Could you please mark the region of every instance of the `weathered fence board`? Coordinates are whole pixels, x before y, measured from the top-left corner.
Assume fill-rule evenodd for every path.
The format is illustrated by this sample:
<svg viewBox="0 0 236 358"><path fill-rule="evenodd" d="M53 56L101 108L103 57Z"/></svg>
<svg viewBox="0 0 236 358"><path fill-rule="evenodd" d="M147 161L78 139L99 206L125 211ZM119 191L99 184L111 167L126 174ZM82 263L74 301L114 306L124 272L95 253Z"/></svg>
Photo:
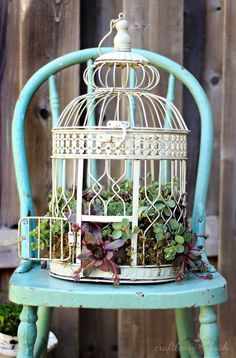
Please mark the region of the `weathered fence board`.
<svg viewBox="0 0 236 358"><path fill-rule="evenodd" d="M160 53L182 63L183 57L183 1L172 1L170 6L170 1L133 1L123 0L123 7L130 25L130 32L132 40L132 46L143 48ZM137 357L135 358L156 357L158 354L154 347L163 347L168 346L170 342L176 342L176 335L175 326L168 323L174 321L174 312L170 310L164 311L119 311L119 357ZM161 80L158 86L158 92L164 96L166 92L167 76L161 74ZM182 92L179 86L176 92L176 102L177 106L182 107ZM175 357L176 352L170 350L169 357ZM165 332L168 331L168 336Z"/></svg>
<svg viewBox="0 0 236 358"><path fill-rule="evenodd" d="M220 181L220 235L219 268L228 280L229 288L229 301L220 308L220 319L221 335L222 357L232 358L235 357L236 345L235 337L236 327L235 311L236 297L236 283L235 285L236 269L235 261L236 243L235 237L236 229L236 156L236 123L235 119L236 103L235 99L236 93L236 68L235 64L236 52L236 25L235 21L236 11L236 2L228 0L224 2L224 46L223 69L223 78L224 82L223 93L223 104L221 134L222 135L221 150Z"/></svg>
<svg viewBox="0 0 236 358"><path fill-rule="evenodd" d="M15 176L13 166L11 144L11 120L14 106L19 93L20 86L19 79L19 60L20 56L19 47L19 27L17 26L19 13L19 3L6 0L0 2L1 24L1 61L0 70L1 74L0 81L0 97L1 105L0 109L1 125L0 133L1 147L1 195L0 218L0 225L11 227L16 225L19 217L19 205L16 187Z"/></svg>
<svg viewBox="0 0 236 358"><path fill-rule="evenodd" d="M79 48L80 38L80 0L64 1L51 1L15 0L1 2L2 11L7 16L2 31L6 31L6 39L1 50L4 68L4 72L1 78L1 146L1 175L1 225L15 226L19 217L18 197L17 197L11 150L11 121L14 105L21 89L25 83L35 71L48 62L58 56ZM46 83L34 98L30 106L26 123L26 131L27 149L30 164L29 168L34 190L33 194L37 213L45 214L48 200L48 193L51 187L51 143L50 138L51 118L48 99L48 87ZM53 354L62 357L74 356L78 356L78 324L79 310L63 310L54 312L53 326L60 341L60 349ZM79 93L79 70L78 66L66 71L64 75L59 77L58 86L63 106ZM67 325L72 327L71 334L68 335ZM5 11L3 5L8 6Z"/></svg>
<svg viewBox="0 0 236 358"><path fill-rule="evenodd" d="M219 252L220 268L229 280L231 293L229 303L220 308L221 346L227 343L228 351L222 353L222 357L233 358L236 349L234 339L236 327L233 319L235 308L235 271L234 267L235 205L236 197L233 188L236 184L235 153L236 122L234 120L236 87L233 80L236 74L234 60L236 56L235 26L236 6L234 1L208 0L75 0L67 1L1 0L0 5L0 43L1 47L0 70L0 94L1 158L0 192L1 196L0 213L0 227L5 226L15 228L19 217L19 208L13 167L10 137L12 112L20 90L29 77L41 66L57 56L77 49L96 46L103 35L108 31L110 18L115 18L123 9L129 21L133 47L140 47L161 53L181 63L195 75L203 85L212 104L215 126L214 161L209 194L207 223L211 237L208 244L209 252L215 255L217 251L217 241L220 236L220 248ZM82 310L79 317L79 310L54 310L52 326L60 341L60 345L52 355L53 357L116 358L130 357L143 358L166 357L165 347L176 340L173 311L122 311ZM50 138L51 117L48 100L48 88L45 84L31 103L27 120L27 148L30 158L30 171L34 187L33 195L35 200L37 212L44 214L47 204L47 197L51 187ZM58 86L62 109L69 100L79 93L80 81L79 77L80 67L76 66L58 77ZM188 93L177 85L176 92L176 105L181 108L183 103L183 114L194 136L199 136L198 114ZM189 164L189 198L191 203L193 194L192 175L196 169L197 147L196 139L189 144L190 156L196 154ZM0 271L0 287L5 289L12 269ZM161 73L162 79L159 90L163 95L166 91L166 76ZM176 353L173 349L167 356L176 357ZM103 45L112 45L111 38Z"/></svg>

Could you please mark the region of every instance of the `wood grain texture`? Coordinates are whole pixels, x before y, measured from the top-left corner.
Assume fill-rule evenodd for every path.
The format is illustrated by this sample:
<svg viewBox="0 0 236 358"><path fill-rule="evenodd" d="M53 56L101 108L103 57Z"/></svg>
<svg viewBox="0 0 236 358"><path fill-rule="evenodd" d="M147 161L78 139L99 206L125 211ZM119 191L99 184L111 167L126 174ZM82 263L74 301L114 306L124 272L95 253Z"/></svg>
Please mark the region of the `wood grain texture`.
<svg viewBox="0 0 236 358"><path fill-rule="evenodd" d="M118 354L118 341L117 324L117 311L113 310L88 310L84 309L80 311L80 352L79 357L84 358L117 358ZM110 20L118 17L118 13L122 11L122 1L118 0L93 0L93 6L91 6L91 1L81 0L81 48L96 47L101 39L109 30L109 26ZM104 46L113 46L113 35L105 41ZM85 93L88 89L81 83L81 92ZM84 67L85 66L81 66L83 71Z"/></svg>
<svg viewBox="0 0 236 358"><path fill-rule="evenodd" d="M21 1L21 7L20 55L21 71L21 82L25 82L37 69L51 60L65 53L78 49L79 45L79 1L76 0L72 1L62 1L59 3L55 1L50 2L46 1L39 2L31 1ZM50 158L51 152L51 119L48 98L48 88L46 83L38 92L31 102L26 123L26 138L28 155L30 166L30 174L32 183L34 203L38 214L45 214L48 200L48 193L51 187L51 162ZM74 68L60 76L58 83L59 91L61 95L62 108L74 97L78 94L79 85L78 68Z"/></svg>
<svg viewBox="0 0 236 358"><path fill-rule="evenodd" d="M183 62L183 1L167 1L163 0L157 1L137 1L123 0L123 9L130 26L129 31L131 35L133 47L138 47L162 54L169 57L179 63ZM176 336L175 325L169 325L169 322L174 322L174 312L170 310L166 311L119 311L119 358L128 357L144 358L149 357L164 356L165 353L156 351L154 347L164 347L168 346L170 342L176 342ZM167 75L161 72L161 80L158 86L158 93L165 96L167 91ZM176 92L176 99L175 103L181 110L182 106L182 87L177 85ZM172 351L168 353L170 357L175 357L176 353Z"/></svg>
<svg viewBox="0 0 236 358"><path fill-rule="evenodd" d="M41 1L23 0L19 2L20 4L19 15L15 16L15 20L19 21L19 80L19 85L20 89L36 70L51 60L64 54L78 49L80 41L80 4L79 0L66 1ZM30 105L26 122L26 134L27 150L30 166L30 174L32 182L34 203L38 214L44 214L47 208L48 198L48 193L51 188L51 135L50 131L52 123L48 98L48 85L44 84L34 97ZM79 344L78 338L79 314L78 310L69 310L55 311L52 324L59 339L60 343L58 350L52 353L63 358L70 356L74 357L78 356ZM77 96L79 92L79 68L76 66L62 73L58 79L58 86L62 108L73 98Z"/></svg>
<svg viewBox="0 0 236 358"><path fill-rule="evenodd" d="M220 174L220 151L222 112L222 104L223 100L222 93L223 88L222 73L223 49L223 11L221 6L222 0L211 0L205 2L205 29L203 57L203 66L201 82L205 90L211 105L213 113L214 125L214 143L213 160L211 176L209 186L209 192L207 204L207 211L208 215L219 215L219 196Z"/></svg>
<svg viewBox="0 0 236 358"><path fill-rule="evenodd" d="M53 317L52 322L51 329L55 334L58 339L59 343L56 348L50 355L54 358L70 358L68 357L75 358L80 357L79 352L79 325L80 327L78 309L62 308L53 308Z"/></svg>
<svg viewBox="0 0 236 358"><path fill-rule="evenodd" d="M19 29L18 24L19 2L11 2L4 0L0 4L0 36L1 46L0 69L0 126L1 164L0 180L1 190L0 219L0 226L15 227L18 221L19 213L19 203L17 194L15 177L13 163L11 144L11 123L14 106L19 94Z"/></svg>
<svg viewBox="0 0 236 358"><path fill-rule="evenodd" d="M89 310L82 309L80 312L80 347L79 358L117 358L118 349L117 342L117 310Z"/></svg>
<svg viewBox="0 0 236 358"><path fill-rule="evenodd" d="M5 302L8 300L8 283L13 272L13 270L11 269L1 269L0 272L0 289L1 299L4 303Z"/></svg>
<svg viewBox="0 0 236 358"><path fill-rule="evenodd" d="M204 35L205 33L205 0L185 0L184 5L184 67L188 70L201 82L201 77L203 66ZM196 177L199 144L200 132L200 125L199 114L196 105L192 96L186 88L183 89L183 116L189 129L191 132L188 139L188 157L192 159L187 162L187 175L188 181L187 186L189 209L191 212L193 202L195 177Z"/></svg>
<svg viewBox="0 0 236 358"><path fill-rule="evenodd" d="M235 337L236 327L235 313L236 291L235 277L236 277L235 253L236 249L236 220L235 216L236 210L236 159L235 152L236 124L235 119L236 103L235 99L236 91L236 81L235 83L236 71L235 61L236 55L236 24L235 20L236 12L236 2L228 0L224 2L223 10L224 12L224 39L223 78L224 83L223 92L224 99L223 104L221 135L221 155L220 178L220 239L219 262L219 268L223 275L227 278L229 287L229 298L228 302L220 307L219 314L221 345L224 349L222 352L222 357L232 358L235 357L236 345Z"/></svg>
<svg viewBox="0 0 236 358"><path fill-rule="evenodd" d="M17 267L19 263L18 248L17 241L18 231L13 229L12 229L2 228L4 229L0 229L0 269L5 268L15 268Z"/></svg>
<svg viewBox="0 0 236 358"><path fill-rule="evenodd" d="M148 50L159 53L172 59L181 64L183 63L183 0L164 0L154 1L156 0L145 1L123 0L123 10L127 19L129 22L129 31L132 41L132 47L142 48ZM167 89L167 83L168 77L166 73L160 72L161 78L159 85L158 83L157 92L166 97ZM180 110L182 107L182 88L178 83L176 89L175 103Z"/></svg>
<svg viewBox="0 0 236 358"><path fill-rule="evenodd" d="M208 214L213 215L210 228L213 237L217 232L214 222L218 214L219 190L220 184L220 270L229 278L230 288L230 302L220 308L221 346L227 343L226 350L221 353L223 357L234 358L236 325L233 319L235 308L235 267L233 254L234 250L236 198L232 188L236 185L235 150L235 80L236 31L235 24L236 8L233 0L186 0L183 12L183 1L173 0L73 0L67 1L1 0L0 5L0 42L1 46L0 69L0 100L2 104L0 108L1 142L1 164L0 187L1 198L0 215L0 225L15 226L19 216L19 210L11 151L10 134L12 114L16 99L22 86L35 70L55 57L78 48L81 36L81 48L97 46L99 39L108 31L110 18L117 18L119 11L124 10L131 25L130 29L134 47L142 47L166 55L187 67L202 83L212 104L215 122L215 140L213 170L208 205ZM167 345L170 340L175 340L174 319L171 311L145 312L120 311L118 324L116 311L88 310L82 311L79 328L79 315L77 310L63 309L55 309L53 327L60 340L59 346L52 356L64 358L69 356L100 357L166 357L166 352L155 352L155 347ZM48 100L48 88L44 86L32 103L27 121L27 146L30 157L30 170L35 189L34 194L38 213L44 213L47 202L47 194L50 189L51 166L50 161L50 133L51 119ZM58 76L58 85L62 109L79 90L79 65ZM184 92L184 114L194 134L199 136L198 115L189 95ZM190 152L195 156L190 167L189 174L194 173L197 154L197 140L191 143ZM7 288L10 271L0 270L0 287ZM182 104L182 95L181 88L177 87L176 102L180 108ZM166 91L166 77L162 75L163 84L159 87L163 95ZM224 72L222 78L222 54L224 50ZM103 44L112 46L112 37ZM83 14L79 21L80 6ZM223 32L223 15L225 15ZM192 196L190 189L190 202Z"/></svg>

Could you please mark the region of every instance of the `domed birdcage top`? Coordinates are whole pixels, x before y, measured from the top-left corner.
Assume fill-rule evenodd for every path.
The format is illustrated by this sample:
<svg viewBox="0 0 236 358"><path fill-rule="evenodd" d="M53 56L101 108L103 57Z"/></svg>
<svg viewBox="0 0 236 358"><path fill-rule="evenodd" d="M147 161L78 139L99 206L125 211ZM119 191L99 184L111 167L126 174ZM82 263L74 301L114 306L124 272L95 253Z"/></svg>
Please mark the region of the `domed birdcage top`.
<svg viewBox="0 0 236 358"><path fill-rule="evenodd" d="M143 56L131 51L131 40L127 31L128 24L122 13L117 20L112 20L109 33L102 39L99 45L100 56L84 71L83 77L84 81L90 89L89 93L80 96L71 101L63 111L56 126L52 131L53 137L53 145L52 158L76 158L86 156L90 158L96 158L100 155L116 158L157 158L175 158L179 157L186 158L186 136L188 129L179 111L173 103L167 99L151 91L159 84L160 76L158 70ZM115 26L117 33L114 39L114 52L101 54L100 47L105 38L111 33Z"/></svg>
<svg viewBox="0 0 236 358"><path fill-rule="evenodd" d="M131 51L131 44L130 37L127 31L128 27L128 23L121 13L118 20L112 20L110 32L104 38L100 43L110 34L115 25L117 33L114 39L114 43L115 51L100 55L85 71L83 77L85 83L93 89L92 93L82 95L71 101L61 114L56 128L65 129L83 127L91 127L91 117L96 113L96 127L107 127L107 123L116 122L126 122L125 126L135 129L149 129L175 131L188 131L187 127L178 109L169 101L165 98L151 92L158 84L160 77L159 73L156 67L152 66L146 58L138 54Z"/></svg>

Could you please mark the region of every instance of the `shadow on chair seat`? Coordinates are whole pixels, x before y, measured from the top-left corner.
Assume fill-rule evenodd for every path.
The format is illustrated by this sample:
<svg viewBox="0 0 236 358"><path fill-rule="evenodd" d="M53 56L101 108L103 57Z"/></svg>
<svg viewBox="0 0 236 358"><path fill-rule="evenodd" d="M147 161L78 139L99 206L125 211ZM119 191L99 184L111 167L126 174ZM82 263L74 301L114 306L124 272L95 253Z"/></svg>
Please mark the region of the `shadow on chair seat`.
<svg viewBox="0 0 236 358"><path fill-rule="evenodd" d="M10 282L10 300L20 304L27 302L28 305L38 306L69 307L100 308L132 308L141 309L145 308L156 309L195 307L214 305L224 302L227 297L227 289L225 279L218 273L213 273L213 279L208 280L202 279L193 274L189 274L185 281L161 284L139 285L121 285L117 288L109 284L100 284L65 281L51 277L46 269L41 269L40 265L34 265L33 269L25 273L14 273Z"/></svg>

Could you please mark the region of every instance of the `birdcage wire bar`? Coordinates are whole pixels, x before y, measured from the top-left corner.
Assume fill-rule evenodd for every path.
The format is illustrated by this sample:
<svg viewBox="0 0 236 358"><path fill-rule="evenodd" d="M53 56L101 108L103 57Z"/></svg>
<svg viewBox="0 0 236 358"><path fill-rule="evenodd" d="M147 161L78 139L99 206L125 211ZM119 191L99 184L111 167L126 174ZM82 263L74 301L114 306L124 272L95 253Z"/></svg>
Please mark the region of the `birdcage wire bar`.
<svg viewBox="0 0 236 358"><path fill-rule="evenodd" d="M158 69L150 64L144 57L131 52L117 51L109 54L101 55L96 61L89 61L82 78L89 89L87 93L72 100L62 112L56 125L52 130L52 198L50 204L49 232L48 253L44 254L40 248L41 242L40 231L46 217L23 218L19 226L19 237L25 237L36 226L37 238L31 236L28 255L34 260L49 260L58 265L62 262L68 262L72 273L68 274L71 279L73 271L82 263L78 257L81 253L83 242L82 226L86 223L98 223L103 227L107 224L119 223L124 219L128 220L131 230L130 244L131 250L130 266L123 265L124 270L121 274L125 280L137 280L138 268L148 269L142 275L141 281L164 280L172 280L174 276L173 272L169 272L169 278L164 276L156 265L149 265L146 255L147 250L145 236L152 235L154 225L160 221L167 227L173 219L187 227L186 185L187 137L189 132L181 113L169 99L150 92L158 85L160 78ZM53 252L53 232L51 228L53 220L59 220L62 225L68 223L66 241L63 229L58 237L59 254L55 259ZM140 210L141 202L145 203L146 221L142 237L137 229L141 224ZM131 183L128 203L122 196L122 183L127 179ZM99 272L92 273L90 278L82 277L86 280L95 278L101 280L110 279L111 275ZM39 247L33 259L31 245L36 240ZM111 207L114 202L120 205L120 211L113 213ZM168 196L163 195L163 188L168 184ZM71 228L75 223L80 229L75 233ZM151 185L154 185L155 195L149 193ZM63 278L63 267L53 266L58 268ZM164 271L171 266L164 264ZM93 209L99 204L99 212ZM163 204L166 208L163 215Z"/></svg>

